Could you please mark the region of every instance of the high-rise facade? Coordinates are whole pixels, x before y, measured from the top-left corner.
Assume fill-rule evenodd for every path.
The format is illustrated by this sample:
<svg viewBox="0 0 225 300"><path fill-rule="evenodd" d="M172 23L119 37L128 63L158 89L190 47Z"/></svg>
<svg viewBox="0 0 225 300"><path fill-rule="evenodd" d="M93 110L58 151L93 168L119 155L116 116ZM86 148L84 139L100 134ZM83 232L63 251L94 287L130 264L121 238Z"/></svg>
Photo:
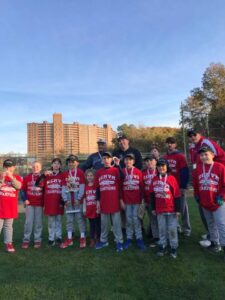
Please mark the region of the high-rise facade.
<svg viewBox="0 0 225 300"><path fill-rule="evenodd" d="M116 133L109 124L105 124L101 127L95 124L93 125L84 125L77 122L70 124L64 124L62 121L62 114L58 113L53 113L53 123L49 123L45 121L41 123L27 123L27 136L28 156L35 157L43 157L47 155L57 155L63 153L66 155L73 153L74 154L88 154L97 151L97 140L101 138L105 139L109 147L112 145L112 139L115 137Z"/></svg>

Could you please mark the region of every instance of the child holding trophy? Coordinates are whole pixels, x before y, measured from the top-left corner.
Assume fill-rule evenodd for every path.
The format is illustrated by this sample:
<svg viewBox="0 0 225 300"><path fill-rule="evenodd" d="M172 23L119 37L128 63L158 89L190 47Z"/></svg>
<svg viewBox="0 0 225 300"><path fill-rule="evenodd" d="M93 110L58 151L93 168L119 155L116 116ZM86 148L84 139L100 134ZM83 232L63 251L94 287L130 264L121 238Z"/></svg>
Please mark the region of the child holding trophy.
<svg viewBox="0 0 225 300"><path fill-rule="evenodd" d="M82 202L84 194L85 184L85 179L84 174L82 170L78 169L78 157L74 155L71 155L67 158L66 163L68 167L68 171L64 172L63 176L62 193L62 197L65 204L66 221L67 235L67 239L59 246L63 249L73 245L73 235L74 227L73 225L75 219L79 227L80 235L80 248L86 248L86 239L85 234L86 230L85 221L83 214L83 206Z"/></svg>

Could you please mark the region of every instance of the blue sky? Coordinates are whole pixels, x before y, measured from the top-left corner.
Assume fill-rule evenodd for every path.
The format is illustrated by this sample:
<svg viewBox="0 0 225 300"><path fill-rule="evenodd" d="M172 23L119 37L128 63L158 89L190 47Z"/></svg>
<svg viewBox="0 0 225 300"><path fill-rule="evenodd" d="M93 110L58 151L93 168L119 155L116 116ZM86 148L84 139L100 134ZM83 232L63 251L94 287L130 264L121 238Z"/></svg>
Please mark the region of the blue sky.
<svg viewBox="0 0 225 300"><path fill-rule="evenodd" d="M96 123L111 123L115 129L123 123L132 123L136 125L157 126L179 126L179 105L188 95L191 89L201 85L202 74L212 61L225 63L225 1L193 0L75 0L0 0L0 106L1 112L0 135L0 153L12 151L26 153L26 123L34 121L39 122L46 120L51 122L53 112L62 112L64 122L69 123L76 121L89 124Z"/></svg>

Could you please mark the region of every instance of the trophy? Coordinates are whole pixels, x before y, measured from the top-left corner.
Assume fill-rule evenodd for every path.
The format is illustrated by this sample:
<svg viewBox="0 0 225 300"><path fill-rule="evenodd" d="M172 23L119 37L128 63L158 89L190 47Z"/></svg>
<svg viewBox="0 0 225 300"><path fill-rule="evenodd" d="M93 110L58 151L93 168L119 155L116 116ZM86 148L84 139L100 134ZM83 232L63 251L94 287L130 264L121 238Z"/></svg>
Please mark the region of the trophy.
<svg viewBox="0 0 225 300"><path fill-rule="evenodd" d="M67 188L66 192L68 193L68 203L67 212L72 213L76 212L80 212L80 204L76 205L75 202L77 198L79 189L78 186L78 184L76 182L76 178L72 176L69 176L67 182Z"/></svg>

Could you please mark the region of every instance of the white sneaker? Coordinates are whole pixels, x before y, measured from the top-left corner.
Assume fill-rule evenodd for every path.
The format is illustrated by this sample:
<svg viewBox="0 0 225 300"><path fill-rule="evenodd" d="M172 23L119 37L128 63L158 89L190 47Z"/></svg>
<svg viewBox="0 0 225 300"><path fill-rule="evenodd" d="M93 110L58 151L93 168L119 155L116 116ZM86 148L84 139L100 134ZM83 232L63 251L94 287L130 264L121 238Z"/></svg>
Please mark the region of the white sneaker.
<svg viewBox="0 0 225 300"><path fill-rule="evenodd" d="M207 240L203 240L199 241L199 244L203 247L209 247L211 245L211 241L210 241L206 239Z"/></svg>

